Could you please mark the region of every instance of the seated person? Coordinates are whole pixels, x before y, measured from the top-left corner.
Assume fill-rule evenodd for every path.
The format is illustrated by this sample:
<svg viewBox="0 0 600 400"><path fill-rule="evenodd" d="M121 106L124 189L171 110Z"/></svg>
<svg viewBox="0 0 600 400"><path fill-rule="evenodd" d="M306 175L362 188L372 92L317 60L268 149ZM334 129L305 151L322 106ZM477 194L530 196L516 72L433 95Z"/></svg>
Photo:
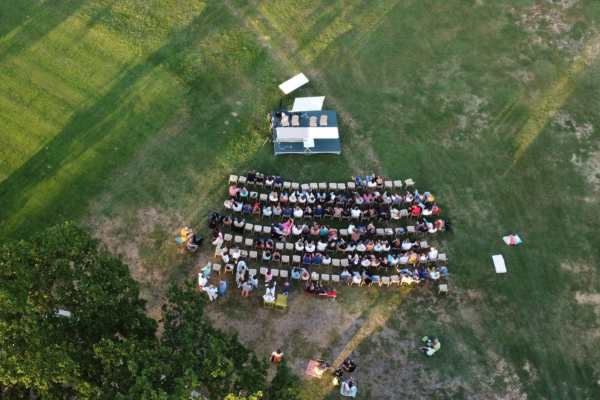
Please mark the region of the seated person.
<svg viewBox="0 0 600 400"><path fill-rule="evenodd" d="M354 372L357 366L353 360L349 358L346 358L342 364L342 366L343 370L350 373Z"/></svg>
<svg viewBox="0 0 600 400"><path fill-rule="evenodd" d="M328 247L328 243L322 239L321 239L317 242L316 249L317 251L322 252L326 251L327 247Z"/></svg>
<svg viewBox="0 0 600 400"><path fill-rule="evenodd" d="M272 254L270 250L265 250L262 255L262 260L265 262L270 262L272 258Z"/></svg>
<svg viewBox="0 0 600 400"><path fill-rule="evenodd" d="M431 261L433 261L437 260L438 255L438 251L437 248L433 247L431 247L429 252L428 255L428 259Z"/></svg>
<svg viewBox="0 0 600 400"><path fill-rule="evenodd" d="M441 344L438 338L427 336L426 336L422 338L422 340L426 345L422 347L421 346L421 351L429 357L433 356L435 353L441 349Z"/></svg>
<svg viewBox="0 0 600 400"><path fill-rule="evenodd" d="M264 206L262 210L262 215L265 217L271 217L273 213L273 211L271 207L269 206Z"/></svg>
<svg viewBox="0 0 600 400"><path fill-rule="evenodd" d="M238 192L239 196L243 199L247 198L249 196L249 192L247 188L246 187L242 187Z"/></svg>
<svg viewBox="0 0 600 400"><path fill-rule="evenodd" d="M273 216L277 217L282 215L282 209L279 204L276 204L276 205L272 207L272 212Z"/></svg>
<svg viewBox="0 0 600 400"><path fill-rule="evenodd" d="M325 213L325 210L320 204L316 206L314 210L314 215L318 217L323 217Z"/></svg>
<svg viewBox="0 0 600 400"><path fill-rule="evenodd" d="M362 283L362 279L361 274L355 271L352 276L352 284L356 284L360 286Z"/></svg>
<svg viewBox="0 0 600 400"><path fill-rule="evenodd" d="M237 247L235 247L231 249L230 248L229 253L230 255L234 261L236 261L240 258L241 254L241 250Z"/></svg>
<svg viewBox="0 0 600 400"><path fill-rule="evenodd" d="M240 191L240 187L239 189L236 185L232 185L230 186L229 187L229 196L232 197L236 197Z"/></svg>
<svg viewBox="0 0 600 400"><path fill-rule="evenodd" d="M274 251L272 254L272 260L277 263L281 261L281 253L278 251Z"/></svg>
<svg viewBox="0 0 600 400"><path fill-rule="evenodd" d="M294 246L297 253L298 252L303 252L305 247L304 245L304 241L302 239L298 239L300 240L296 241Z"/></svg>
<svg viewBox="0 0 600 400"><path fill-rule="evenodd" d="M320 253L316 253L312 258L312 264L315 265L321 265L323 261L323 259Z"/></svg>
<svg viewBox="0 0 600 400"><path fill-rule="evenodd" d="M331 265L332 260L330 256L326 254L325 253L322 257L322 264L325 265Z"/></svg>
<svg viewBox="0 0 600 400"><path fill-rule="evenodd" d="M316 223L315 223L311 226L310 231L309 230L311 236L319 236L320 232L320 228L318 224Z"/></svg>
<svg viewBox="0 0 600 400"><path fill-rule="evenodd" d="M235 212L242 212L244 204L242 202L234 201L231 209Z"/></svg>
<svg viewBox="0 0 600 400"><path fill-rule="evenodd" d="M306 252L313 253L316 249L315 243L312 241L310 241L305 244L305 248L304 249Z"/></svg>
<svg viewBox="0 0 600 400"><path fill-rule="evenodd" d="M311 264L312 260L310 253L305 253L303 256L302 261L304 265L308 265Z"/></svg>
<svg viewBox="0 0 600 400"><path fill-rule="evenodd" d="M271 271L269 270L267 270L264 277L265 281L265 285L266 284L270 283L273 279L273 276Z"/></svg>
<svg viewBox="0 0 600 400"><path fill-rule="evenodd" d="M441 275L443 278L447 278L449 274L448 269L446 266L441 266L439 269L439 271Z"/></svg>
<svg viewBox="0 0 600 400"><path fill-rule="evenodd" d="M213 285L209 285L204 287L203 290L207 294L210 301L211 302L212 302L217 299L218 295L218 288Z"/></svg>
<svg viewBox="0 0 600 400"><path fill-rule="evenodd" d="M292 228L292 235L297 236L298 236L302 235L303 231L303 226L301 225L293 225Z"/></svg>
<svg viewBox="0 0 600 400"><path fill-rule="evenodd" d="M253 289L254 288L250 280L249 282L244 282L241 286L242 290L241 295L244 297L248 297Z"/></svg>
<svg viewBox="0 0 600 400"><path fill-rule="evenodd" d="M275 301L275 289L276 283L274 282L273 284L268 286L264 295L263 296L264 302L269 303L271 303Z"/></svg>
<svg viewBox="0 0 600 400"><path fill-rule="evenodd" d="M348 281L350 280L352 275L350 273L347 268L344 268L344 269L340 275L342 281L350 282Z"/></svg>
<svg viewBox="0 0 600 400"><path fill-rule="evenodd" d="M289 200L289 196L287 192L282 192L279 197L279 199L280 203L285 205L287 204Z"/></svg>
<svg viewBox="0 0 600 400"><path fill-rule="evenodd" d="M291 272L291 277L292 279L299 280L301 277L301 271L299 268L295 267L294 267Z"/></svg>
<svg viewBox="0 0 600 400"><path fill-rule="evenodd" d="M201 271L198 274L198 286L201 290L202 289L207 285L208 281L208 280Z"/></svg>

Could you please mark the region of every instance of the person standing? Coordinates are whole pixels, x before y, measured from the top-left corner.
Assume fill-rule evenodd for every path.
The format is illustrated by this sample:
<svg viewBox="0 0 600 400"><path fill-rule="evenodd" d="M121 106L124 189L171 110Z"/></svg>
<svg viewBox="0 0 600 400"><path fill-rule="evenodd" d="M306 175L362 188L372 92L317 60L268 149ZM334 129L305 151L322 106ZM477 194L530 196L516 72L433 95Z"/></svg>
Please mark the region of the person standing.
<svg viewBox="0 0 600 400"><path fill-rule="evenodd" d="M272 352L270 359L271 363L278 364L282 361L284 353L283 353L281 349L277 349L276 351Z"/></svg>

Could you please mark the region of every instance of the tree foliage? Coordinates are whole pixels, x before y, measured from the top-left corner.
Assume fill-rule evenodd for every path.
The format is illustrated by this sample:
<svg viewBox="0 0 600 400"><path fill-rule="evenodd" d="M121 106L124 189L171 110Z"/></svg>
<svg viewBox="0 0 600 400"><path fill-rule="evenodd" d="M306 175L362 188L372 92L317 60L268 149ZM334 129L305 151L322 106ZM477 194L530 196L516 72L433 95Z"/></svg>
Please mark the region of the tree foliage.
<svg viewBox="0 0 600 400"><path fill-rule="evenodd" d="M156 322L145 315L144 303L139 297L139 286L132 278L126 265L98 247L98 243L84 231L67 222L24 240L0 245L0 390L5 398L84 399L189 399L192 392L200 399L261 399L266 386L266 362L258 360L253 353L240 344L236 336L224 334L211 326L203 316L204 296L199 296L192 286L170 286L163 309L164 331L160 338L156 336ZM278 387L292 379L281 366L274 382ZM274 388L268 398L275 399L284 391ZM71 317L56 314L59 309L70 311Z"/></svg>

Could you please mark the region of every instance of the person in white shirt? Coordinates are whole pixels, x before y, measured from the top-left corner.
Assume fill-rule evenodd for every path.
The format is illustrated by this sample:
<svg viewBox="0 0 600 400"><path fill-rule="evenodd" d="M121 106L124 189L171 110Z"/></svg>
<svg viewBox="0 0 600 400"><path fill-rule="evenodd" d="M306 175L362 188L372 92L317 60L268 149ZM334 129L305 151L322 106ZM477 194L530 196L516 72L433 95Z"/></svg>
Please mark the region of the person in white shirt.
<svg viewBox="0 0 600 400"><path fill-rule="evenodd" d="M200 289L202 289L207 285L208 281L208 280L201 271L199 274L198 272L198 285Z"/></svg>
<svg viewBox="0 0 600 400"><path fill-rule="evenodd" d="M360 218L362 213L360 209L357 207L355 207L351 209L351 217L355 219L356 219Z"/></svg>
<svg viewBox="0 0 600 400"><path fill-rule="evenodd" d="M300 239L299 240L295 242L295 249L297 252L301 252L304 251L305 246L303 241L304 240Z"/></svg>
<svg viewBox="0 0 600 400"><path fill-rule="evenodd" d="M299 207L297 206L294 208L293 215L296 218L302 218L304 211Z"/></svg>
<svg viewBox="0 0 600 400"><path fill-rule="evenodd" d="M314 252L316 247L315 246L314 242L310 241L311 242L307 242L304 249L305 251L310 253Z"/></svg>
<svg viewBox="0 0 600 400"><path fill-rule="evenodd" d="M204 289L203 289L207 294L210 301L212 302L217 299L218 295L218 289L213 285L209 285L208 287L204 287Z"/></svg>
<svg viewBox="0 0 600 400"><path fill-rule="evenodd" d="M272 215L272 208L269 206L265 206L262 211L262 215L265 217L271 217Z"/></svg>
<svg viewBox="0 0 600 400"><path fill-rule="evenodd" d="M322 252L326 251L328 245L327 242L325 242L321 240L319 240L317 244L317 251Z"/></svg>
<svg viewBox="0 0 600 400"><path fill-rule="evenodd" d="M405 239L402 243L401 248L402 250L407 251L411 249L412 249L413 244L409 239Z"/></svg>
<svg viewBox="0 0 600 400"><path fill-rule="evenodd" d="M436 261L438 257L438 252L437 248L433 247L431 247L429 252L428 255L430 261Z"/></svg>

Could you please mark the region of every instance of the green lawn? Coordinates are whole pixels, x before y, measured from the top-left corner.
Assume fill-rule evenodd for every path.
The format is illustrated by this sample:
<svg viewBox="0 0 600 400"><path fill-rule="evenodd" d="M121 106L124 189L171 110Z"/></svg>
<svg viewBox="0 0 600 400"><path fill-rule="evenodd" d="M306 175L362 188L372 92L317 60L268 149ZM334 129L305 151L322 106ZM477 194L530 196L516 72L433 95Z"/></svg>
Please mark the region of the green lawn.
<svg viewBox="0 0 600 400"><path fill-rule="evenodd" d="M124 256L154 307L167 281L191 275L197 260L178 253L171 242L176 228L184 223L201 226L208 211L219 207L225 192L227 175L254 168L306 181L346 180L350 175L373 170L396 178L414 177L419 187L433 190L455 229L442 239L451 259L452 296L439 302L424 291L402 294L344 289L336 317L348 312L358 321L323 345L292 333L287 344L297 365L317 351L333 358L373 315L385 315L385 327L378 327L357 345L360 389L365 398L390 398L390 387L410 398L490 398L492 393L504 398L600 398L600 306L599 297L600 189L600 2L588 0L488 0L320 1L78 0L67 1L21 0L0 5L0 237L17 237L69 217L86 225L114 251ZM277 84L302 70L313 82L303 93L325 95L327 103L339 112L344 147L342 156L273 157L264 114L279 102ZM435 331L445 339L440 357L427 361L408 349L421 334ZM214 313L236 310L237 330L250 323L258 306L232 299ZM490 254L504 253L510 273L499 277L492 272ZM505 247L499 237L513 231L520 232L526 244L514 249ZM272 328L284 317L259 311L259 319ZM307 399L319 391L308 385ZM260 341L247 337L261 351Z"/></svg>

